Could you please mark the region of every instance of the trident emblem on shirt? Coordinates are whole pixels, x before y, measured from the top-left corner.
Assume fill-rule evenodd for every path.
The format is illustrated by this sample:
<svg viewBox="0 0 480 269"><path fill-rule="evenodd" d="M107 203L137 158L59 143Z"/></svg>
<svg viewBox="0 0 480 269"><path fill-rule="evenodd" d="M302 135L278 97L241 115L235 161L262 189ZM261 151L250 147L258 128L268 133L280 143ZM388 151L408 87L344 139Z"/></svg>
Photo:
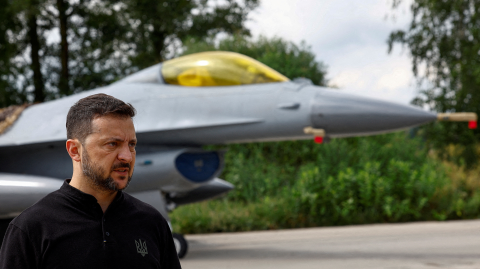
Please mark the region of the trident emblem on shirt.
<svg viewBox="0 0 480 269"><path fill-rule="evenodd" d="M140 238L138 243L135 239L136 249L137 247L137 252L141 254L143 258L146 254L148 254L146 243L146 241L143 242L143 244Z"/></svg>

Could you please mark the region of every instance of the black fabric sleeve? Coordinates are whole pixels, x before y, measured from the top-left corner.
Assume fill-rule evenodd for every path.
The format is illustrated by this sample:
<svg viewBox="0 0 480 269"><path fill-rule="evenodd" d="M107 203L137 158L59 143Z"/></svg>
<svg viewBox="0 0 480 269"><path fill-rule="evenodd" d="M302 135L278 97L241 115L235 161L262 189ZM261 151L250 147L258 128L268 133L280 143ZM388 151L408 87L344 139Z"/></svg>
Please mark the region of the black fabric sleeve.
<svg viewBox="0 0 480 269"><path fill-rule="evenodd" d="M181 269L181 267L179 259L177 255L175 246L173 241L173 237L171 233L170 228L168 224L164 219L162 223L163 233L164 233L162 237L164 241L163 256L162 263L163 267L161 268L176 269Z"/></svg>
<svg viewBox="0 0 480 269"><path fill-rule="evenodd" d="M38 268L36 263L37 257L34 247L26 233L19 228L13 224L10 224L5 235L0 252L0 269L31 269Z"/></svg>

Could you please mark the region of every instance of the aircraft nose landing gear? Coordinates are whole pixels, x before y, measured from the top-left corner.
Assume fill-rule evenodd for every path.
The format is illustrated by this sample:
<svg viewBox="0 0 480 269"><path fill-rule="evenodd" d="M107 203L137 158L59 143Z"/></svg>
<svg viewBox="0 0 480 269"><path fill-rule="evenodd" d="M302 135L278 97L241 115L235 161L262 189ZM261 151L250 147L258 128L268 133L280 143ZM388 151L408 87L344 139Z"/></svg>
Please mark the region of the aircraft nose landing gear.
<svg viewBox="0 0 480 269"><path fill-rule="evenodd" d="M182 234L174 233L172 235L178 257L181 259L182 258L186 255L188 248L188 244L186 240Z"/></svg>

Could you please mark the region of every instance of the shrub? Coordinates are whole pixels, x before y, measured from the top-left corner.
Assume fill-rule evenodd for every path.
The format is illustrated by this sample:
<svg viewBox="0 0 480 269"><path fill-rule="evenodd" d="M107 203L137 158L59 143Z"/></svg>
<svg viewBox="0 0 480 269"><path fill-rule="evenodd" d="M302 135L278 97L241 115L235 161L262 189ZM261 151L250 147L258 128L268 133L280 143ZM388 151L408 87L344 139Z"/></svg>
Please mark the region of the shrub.
<svg viewBox="0 0 480 269"><path fill-rule="evenodd" d="M370 137L336 139L329 144L317 145L310 141L301 141L232 145L226 155L226 168L222 176L237 187L223 198L198 204L187 205L179 208L171 215L175 230L185 233L240 231L287 228L354 224L471 218L479 217L480 213L479 170L467 171L463 168L447 162L442 162L429 153L421 139L408 137L404 132Z"/></svg>

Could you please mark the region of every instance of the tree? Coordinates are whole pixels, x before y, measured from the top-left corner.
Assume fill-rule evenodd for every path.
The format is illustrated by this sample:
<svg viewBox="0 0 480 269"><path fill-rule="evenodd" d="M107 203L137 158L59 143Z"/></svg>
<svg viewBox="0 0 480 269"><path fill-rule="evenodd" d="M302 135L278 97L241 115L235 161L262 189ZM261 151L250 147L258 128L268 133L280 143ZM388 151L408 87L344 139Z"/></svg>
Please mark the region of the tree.
<svg viewBox="0 0 480 269"><path fill-rule="evenodd" d="M19 90L18 92L15 83L15 70L12 65L12 58L15 56L18 49L18 43L10 42L10 38L8 33L9 29L15 28L15 22L13 18L11 3L9 0L0 0L0 4L2 7L0 10L0 107L8 106L12 104L20 103L26 99Z"/></svg>
<svg viewBox="0 0 480 269"><path fill-rule="evenodd" d="M119 1L93 1L89 0L75 1L56 0L51 6L56 8L50 14L50 18L55 21L57 27L60 31L60 42L51 45L52 56L58 57L51 65L52 72L57 76L55 85L58 90L58 96L63 96L102 86L108 85L124 75L129 69L128 55L119 48L119 44L125 43L127 29L125 29L119 10L115 6Z"/></svg>
<svg viewBox="0 0 480 269"><path fill-rule="evenodd" d="M130 47L133 52L130 58L133 65L139 68L144 68L163 61L174 56L184 40L188 37L203 38L221 33L234 34L250 34L249 30L245 28L248 13L258 6L260 0L227 0L219 3L214 1L200 0L167 0L163 1L151 0L126 0L121 10L125 10L124 17L130 29Z"/></svg>
<svg viewBox="0 0 480 269"><path fill-rule="evenodd" d="M259 0L228 0L219 2L212 0L124 0L20 0L16 1L0 0L3 5L0 14L0 52L6 53L0 56L0 62L5 64L0 69L0 106L29 101L39 102L106 85L136 71L175 56L178 48L187 36L200 37L222 33L232 33L250 34L244 25L249 12L258 6ZM59 41L47 41L57 30L59 34Z"/></svg>
<svg viewBox="0 0 480 269"><path fill-rule="evenodd" d="M304 42L298 45L278 37L268 38L260 36L256 41L242 35L235 35L222 39L216 46L213 38L200 41L194 38L191 38L185 42L184 55L204 51L220 50L237 52L253 58L263 63L281 73L291 79L303 77L311 80L316 85L326 86L326 66L321 62L317 62L314 54L309 46Z"/></svg>
<svg viewBox="0 0 480 269"><path fill-rule="evenodd" d="M0 85L4 86L0 91L3 95L0 98L2 105L8 105L14 103L25 102L29 94L33 96L32 101L37 102L42 102L46 99L44 77L42 67L42 62L45 51L45 40L44 36L40 35L45 24L42 20L41 8L44 3L42 0L19 0L17 1L3 1L0 32L0 47L3 53L2 66L0 73L1 80Z"/></svg>
<svg viewBox="0 0 480 269"><path fill-rule="evenodd" d="M400 44L407 47L412 57L413 71L418 80L418 85L424 85L418 96L412 102L417 105L430 107L433 111L444 112L476 112L480 115L480 2L475 0L454 0L450 1L430 0L414 0L411 6L413 18L408 29L391 32L388 42L390 52L395 44ZM480 137L480 132L467 129L464 123L443 123L442 124L432 125L426 128L427 136L438 149L443 149L445 145L452 143L463 145L465 150L463 156L467 163L471 165L478 160L474 146ZM396 0L392 3L394 8L398 6L401 0Z"/></svg>
<svg viewBox="0 0 480 269"><path fill-rule="evenodd" d="M27 41L30 46L30 57L31 61L30 68L33 72L34 96L34 102L42 102L45 100L44 83L43 75L41 71L40 57L41 43L42 36L41 38L38 33L39 29L38 21L37 23L39 12L38 7L40 3L36 0L30 0L26 9L25 14L27 25Z"/></svg>

